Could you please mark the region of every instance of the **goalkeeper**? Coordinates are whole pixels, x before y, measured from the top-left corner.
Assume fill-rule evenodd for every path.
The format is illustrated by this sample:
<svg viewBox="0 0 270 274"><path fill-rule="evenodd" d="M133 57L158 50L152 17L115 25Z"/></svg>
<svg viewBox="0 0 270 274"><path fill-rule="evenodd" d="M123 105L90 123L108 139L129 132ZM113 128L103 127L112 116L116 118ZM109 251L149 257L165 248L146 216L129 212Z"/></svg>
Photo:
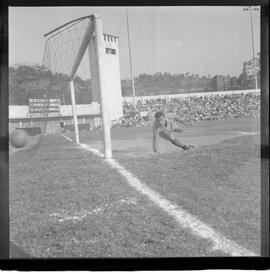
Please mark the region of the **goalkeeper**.
<svg viewBox="0 0 270 274"><path fill-rule="evenodd" d="M153 148L154 152L158 152L158 144L159 136L170 142L176 146L177 146L185 150L189 150L190 149L194 147L191 145L185 145L183 144L175 137L174 132L183 132L182 128L176 126L173 122L166 118L164 113L163 111L159 111L154 114L155 120L153 126ZM179 122L187 126L191 126L191 123L187 123L183 121L177 117L173 117L175 121Z"/></svg>

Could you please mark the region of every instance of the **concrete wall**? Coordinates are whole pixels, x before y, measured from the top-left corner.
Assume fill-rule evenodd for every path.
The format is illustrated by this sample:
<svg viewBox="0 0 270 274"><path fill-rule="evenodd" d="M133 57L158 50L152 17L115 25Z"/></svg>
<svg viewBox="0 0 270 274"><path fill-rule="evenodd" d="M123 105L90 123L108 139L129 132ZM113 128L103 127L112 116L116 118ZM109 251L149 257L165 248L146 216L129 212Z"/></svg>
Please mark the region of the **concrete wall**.
<svg viewBox="0 0 270 274"><path fill-rule="evenodd" d="M9 107L9 117L10 119L15 118L25 118L29 117L29 106L18 106L12 105L10 106Z"/></svg>
<svg viewBox="0 0 270 274"><path fill-rule="evenodd" d="M9 117L10 119L19 118L26 118L30 117L29 114L29 107L27 106L9 106ZM77 115L97 114L100 113L100 108L99 104L95 103L91 103L93 104L87 104L77 105L76 107L77 111ZM60 115L63 116L72 116L72 106L70 105L60 105Z"/></svg>

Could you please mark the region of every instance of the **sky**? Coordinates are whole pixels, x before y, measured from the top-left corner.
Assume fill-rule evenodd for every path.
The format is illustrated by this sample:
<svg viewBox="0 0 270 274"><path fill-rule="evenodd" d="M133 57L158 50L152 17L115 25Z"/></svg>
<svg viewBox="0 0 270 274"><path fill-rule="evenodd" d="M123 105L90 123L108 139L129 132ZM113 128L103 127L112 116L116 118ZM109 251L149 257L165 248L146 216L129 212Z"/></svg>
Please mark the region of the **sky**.
<svg viewBox="0 0 270 274"><path fill-rule="evenodd" d="M252 47L250 14L241 7L213 7L179 6L177 7L128 7L128 13L133 71L134 76L144 73L151 74L168 72L173 74L190 73L213 76L222 74L234 76L238 76L242 73L243 62L252 59ZM45 43L44 34L74 19L96 13L100 14L102 18L103 32L119 37L119 53L121 78L126 79L130 78L129 58L127 28L125 7L9 7L9 65L28 64L42 64L43 55ZM252 11L255 55L260 51L260 11Z"/></svg>

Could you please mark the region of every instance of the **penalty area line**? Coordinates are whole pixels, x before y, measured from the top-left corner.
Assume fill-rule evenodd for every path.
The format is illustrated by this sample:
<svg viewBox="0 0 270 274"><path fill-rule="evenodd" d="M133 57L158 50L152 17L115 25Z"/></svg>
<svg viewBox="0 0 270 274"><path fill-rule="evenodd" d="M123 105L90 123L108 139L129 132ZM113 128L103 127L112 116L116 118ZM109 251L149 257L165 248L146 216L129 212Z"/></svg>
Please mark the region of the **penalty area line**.
<svg viewBox="0 0 270 274"><path fill-rule="evenodd" d="M143 194L156 205L164 211L170 216L174 218L180 226L182 228L190 230L192 234L203 239L209 240L212 244L212 251L220 250L224 253L229 254L232 256L259 256L259 255L239 245L233 241L228 239L213 229L185 210L161 196L158 192L154 191L141 181L129 171L125 169L122 165L118 163L115 159L111 158L112 159L104 159L108 164L125 178L128 183L139 192ZM78 145L96 155L96 156L104 158L104 154L102 154L99 150L91 148L91 147L85 144L79 143Z"/></svg>

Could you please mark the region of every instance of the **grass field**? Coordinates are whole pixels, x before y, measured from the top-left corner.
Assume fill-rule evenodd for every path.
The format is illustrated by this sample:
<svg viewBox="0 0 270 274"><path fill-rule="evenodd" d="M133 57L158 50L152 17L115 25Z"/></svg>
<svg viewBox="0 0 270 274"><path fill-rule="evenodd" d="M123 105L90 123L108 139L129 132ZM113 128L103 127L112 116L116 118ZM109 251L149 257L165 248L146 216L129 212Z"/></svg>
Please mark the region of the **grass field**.
<svg viewBox="0 0 270 274"><path fill-rule="evenodd" d="M10 226L11 240L26 251L33 257L167 257L228 256L228 254L212 247L212 243L208 239L196 236L188 227L184 227L152 201L132 187L118 171L101 158L58 135L43 137L37 146L19 151L11 151L10 160ZM188 127L180 137L184 143L193 144L196 148L190 151L183 151L164 141L161 144L161 153L157 155L152 154L151 128L130 128L112 129L112 142L114 159L152 190L206 224L220 234L238 245L259 255L260 251L260 150L259 119L240 119L208 122L196 122L193 127ZM100 139L102 135L101 131L85 132L80 133L81 142L101 149ZM74 138L73 133L65 133L70 138Z"/></svg>

